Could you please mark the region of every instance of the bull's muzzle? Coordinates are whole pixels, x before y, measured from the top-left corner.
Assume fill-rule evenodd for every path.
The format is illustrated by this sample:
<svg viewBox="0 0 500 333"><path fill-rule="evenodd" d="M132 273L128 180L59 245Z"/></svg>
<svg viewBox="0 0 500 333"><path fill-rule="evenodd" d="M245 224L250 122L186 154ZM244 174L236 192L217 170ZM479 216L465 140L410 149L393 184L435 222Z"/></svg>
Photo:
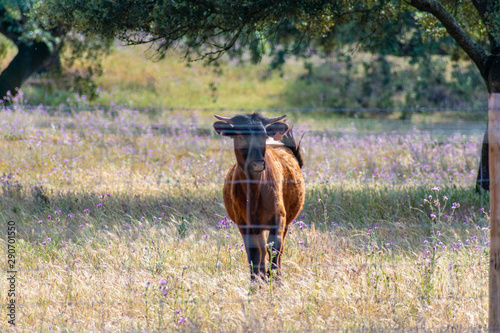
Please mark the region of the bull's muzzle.
<svg viewBox="0 0 500 333"><path fill-rule="evenodd" d="M265 161L252 161L249 166L251 168L249 168L251 172L261 172L265 170Z"/></svg>

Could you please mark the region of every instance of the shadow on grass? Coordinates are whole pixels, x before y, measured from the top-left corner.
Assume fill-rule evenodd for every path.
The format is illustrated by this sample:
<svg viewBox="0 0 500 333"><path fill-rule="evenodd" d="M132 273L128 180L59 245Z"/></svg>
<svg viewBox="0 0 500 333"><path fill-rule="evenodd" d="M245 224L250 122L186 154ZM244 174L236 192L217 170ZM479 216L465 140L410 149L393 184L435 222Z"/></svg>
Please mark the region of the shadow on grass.
<svg viewBox="0 0 500 333"><path fill-rule="evenodd" d="M222 200L221 192L207 190L187 191L180 194L161 197L130 194L62 193L50 196L42 187L34 187L28 194L20 188L5 189L0 204L0 215L6 226L7 221L15 221L19 238L34 241L43 239L49 230L76 240L86 226L90 226L96 230L128 230L132 228L163 227L176 229L179 237L188 236L193 230L204 231L217 228L220 221L224 219L226 213ZM342 226L350 229L367 228L377 224L420 229L425 234L437 226L451 228L461 228L472 223L481 226L489 225L488 209L489 205L489 194L480 195L473 192L473 188L449 187L432 190L426 187L418 186L414 187L406 186L397 187L387 186L317 184L307 186L306 202L295 223L304 223L320 231L330 232L334 226ZM7 227L0 229L4 238Z"/></svg>
<svg viewBox="0 0 500 333"><path fill-rule="evenodd" d="M6 196L5 190L0 205L2 220L6 221L15 221L19 237L31 240L39 239L44 230L51 229L58 230L71 238L79 234L79 230L88 225L98 229L112 229L116 227L129 230L131 226L152 225L165 226L183 224L187 229L194 228L215 228L217 224L225 215L225 210L221 199L214 193L206 193L202 195L196 195L190 192L183 195L159 197L131 194L62 193L55 195L48 195L42 187L35 187L31 193L25 193L18 191ZM1 228L1 232L5 233L5 228Z"/></svg>

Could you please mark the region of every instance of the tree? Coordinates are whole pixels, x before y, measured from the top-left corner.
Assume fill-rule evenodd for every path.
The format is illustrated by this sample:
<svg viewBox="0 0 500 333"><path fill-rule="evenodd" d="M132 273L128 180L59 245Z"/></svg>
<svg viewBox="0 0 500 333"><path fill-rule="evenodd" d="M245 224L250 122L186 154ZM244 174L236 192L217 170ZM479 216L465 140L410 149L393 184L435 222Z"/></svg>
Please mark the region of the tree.
<svg viewBox="0 0 500 333"><path fill-rule="evenodd" d="M17 48L17 53L10 63L0 75L0 100L4 99L8 102L7 94L13 97L17 94L18 90L26 80L34 74L44 70L49 70L60 75L63 60L68 67L77 59L85 59L90 72L87 79L94 73L100 71L99 60L101 55L109 50L112 41L96 35L91 37L85 38L73 32L71 28L71 24L65 23L58 25L51 23L49 17L39 15L39 11L42 1L32 0L12 0L0 2L0 33L10 40ZM76 79L80 81L85 74L79 73ZM76 90L85 89L89 84L84 84Z"/></svg>
<svg viewBox="0 0 500 333"><path fill-rule="evenodd" d="M0 2L0 32L17 46L18 52L5 70L0 75L0 99L6 96L9 91L14 96L24 81L34 73L45 67L49 66L58 61L59 45L57 38L63 33L58 29L54 29L50 31L45 31L40 28L29 14L32 12L31 3L27 1L22 1L16 2L13 1L9 2Z"/></svg>
<svg viewBox="0 0 500 333"><path fill-rule="evenodd" d="M476 0L463 4L453 1L449 1L448 6L438 1L426 0L413 0L409 3L417 9L430 15L425 23L429 26L438 21L447 32L467 54L477 67L485 83L489 93L500 93L500 5L499 1ZM489 191L490 183L489 176L488 131L487 127L484 138L481 153L481 160L477 180L477 186ZM440 27L433 29L438 31Z"/></svg>

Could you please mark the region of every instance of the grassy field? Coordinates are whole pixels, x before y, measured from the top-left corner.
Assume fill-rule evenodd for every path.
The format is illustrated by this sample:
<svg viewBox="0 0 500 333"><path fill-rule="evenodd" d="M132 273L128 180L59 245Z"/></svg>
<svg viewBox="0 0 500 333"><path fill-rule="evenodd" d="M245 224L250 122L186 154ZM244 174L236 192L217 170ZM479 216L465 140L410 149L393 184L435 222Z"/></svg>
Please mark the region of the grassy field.
<svg viewBox="0 0 500 333"><path fill-rule="evenodd" d="M347 122L332 118L310 117L299 113L292 115L296 137L307 131L302 144L305 159L306 205L286 238L282 280L251 284L240 232L226 220L221 191L224 174L233 161L232 141L215 135L211 129L213 112L170 111L143 113L125 108L103 111L66 113L18 108L0 111L0 211L2 252L7 249L6 221L16 221L17 325L13 331L123 331L132 332L189 331L269 331L364 330L427 331L458 330L483 331L487 322L489 237L488 196L475 194L473 190L482 135L475 131L429 132L400 123L406 132L389 131L387 127L352 119ZM8 302L7 288L1 285L0 296L4 303ZM0 255L0 267L7 267L7 254ZM0 330L11 329L2 318Z"/></svg>

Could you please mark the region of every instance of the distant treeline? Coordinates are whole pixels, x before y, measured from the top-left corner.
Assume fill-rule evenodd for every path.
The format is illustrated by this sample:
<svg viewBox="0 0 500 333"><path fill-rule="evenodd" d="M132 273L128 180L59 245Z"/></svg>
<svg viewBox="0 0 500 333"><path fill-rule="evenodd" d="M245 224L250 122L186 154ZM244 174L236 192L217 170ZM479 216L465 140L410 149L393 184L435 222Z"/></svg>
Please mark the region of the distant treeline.
<svg viewBox="0 0 500 333"><path fill-rule="evenodd" d="M306 73L293 80L288 81L278 104L297 107L358 108L402 109L407 108L486 108L486 91L483 80L473 64L465 61L453 62L447 58L439 56L435 56L412 62L408 57L399 57L379 55L352 56L340 54L330 60L319 63L305 62Z"/></svg>

